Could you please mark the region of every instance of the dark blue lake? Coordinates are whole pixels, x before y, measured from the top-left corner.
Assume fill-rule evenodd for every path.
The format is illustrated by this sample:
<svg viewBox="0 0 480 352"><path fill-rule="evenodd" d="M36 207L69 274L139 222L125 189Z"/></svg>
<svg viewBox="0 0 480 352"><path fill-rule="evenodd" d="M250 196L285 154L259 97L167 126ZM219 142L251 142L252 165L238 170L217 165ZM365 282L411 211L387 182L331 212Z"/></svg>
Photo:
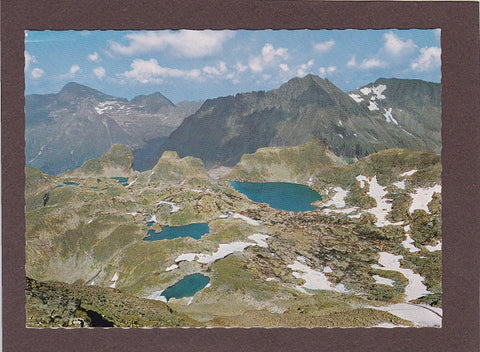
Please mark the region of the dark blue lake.
<svg viewBox="0 0 480 352"><path fill-rule="evenodd" d="M207 223L195 223L184 226L166 226L161 229L163 230L159 232L155 232L155 230L148 230L148 236L143 239L146 241L153 241L169 239L173 239L183 237L191 237L195 239L199 239L205 234L209 232L209 227Z"/></svg>
<svg viewBox="0 0 480 352"><path fill-rule="evenodd" d="M249 182L229 181L230 184L238 191L244 194L250 199L256 202L265 203L269 204L274 209L298 212L315 210L311 203L322 199L320 195L315 191L304 185L291 183L279 182L273 182L257 183Z"/></svg>
<svg viewBox="0 0 480 352"><path fill-rule="evenodd" d="M210 281L209 277L205 276L199 273L186 276L175 284L171 286L164 290L162 294L167 300L167 301L171 298L175 298L192 297L197 292L204 288Z"/></svg>

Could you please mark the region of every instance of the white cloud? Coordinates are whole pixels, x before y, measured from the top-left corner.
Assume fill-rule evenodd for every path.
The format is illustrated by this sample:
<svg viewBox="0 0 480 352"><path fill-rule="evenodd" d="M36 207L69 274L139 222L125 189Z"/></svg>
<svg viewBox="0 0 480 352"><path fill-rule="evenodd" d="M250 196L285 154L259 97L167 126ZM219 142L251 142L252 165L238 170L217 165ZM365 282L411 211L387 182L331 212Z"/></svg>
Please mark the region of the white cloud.
<svg viewBox="0 0 480 352"><path fill-rule="evenodd" d="M315 43L314 45L314 49L320 52L327 52L335 45L335 41L332 39L321 43Z"/></svg>
<svg viewBox="0 0 480 352"><path fill-rule="evenodd" d="M81 70L79 65L72 65L70 69L70 74L74 75L77 72Z"/></svg>
<svg viewBox="0 0 480 352"><path fill-rule="evenodd" d="M248 66L244 65L240 62L237 62L234 67L238 72L243 72L247 70L248 68Z"/></svg>
<svg viewBox="0 0 480 352"><path fill-rule="evenodd" d="M88 55L87 57L89 61L94 62L98 60L99 58L99 54L96 52L93 53Z"/></svg>
<svg viewBox="0 0 480 352"><path fill-rule="evenodd" d="M113 41L110 42L110 48L116 53L124 55L132 55L142 53L158 51L169 50L175 55L192 58L196 58L208 56L217 53L221 51L225 42L235 36L235 32L231 31L193 30L182 30L174 32L168 31L150 31L126 34L125 38L130 42L126 46Z"/></svg>
<svg viewBox="0 0 480 352"><path fill-rule="evenodd" d="M279 67L282 71L286 72L290 71L290 69L288 65L284 63L280 64L279 63Z"/></svg>
<svg viewBox="0 0 480 352"><path fill-rule="evenodd" d="M359 66L360 68L365 69L369 69L374 68L383 67L387 64L386 63L380 60L375 58L370 58L372 59L364 59Z"/></svg>
<svg viewBox="0 0 480 352"><path fill-rule="evenodd" d="M31 72L31 74L34 79L38 79L42 77L45 73L41 68L34 68Z"/></svg>
<svg viewBox="0 0 480 352"><path fill-rule="evenodd" d="M255 57L249 60L249 67L252 72L261 72L263 69L263 65L261 57Z"/></svg>
<svg viewBox="0 0 480 352"><path fill-rule="evenodd" d="M24 52L25 60L25 70L28 70L31 64L37 62L36 58L27 51ZM25 32L26 34L27 36L27 32Z"/></svg>
<svg viewBox="0 0 480 352"><path fill-rule="evenodd" d="M349 61L347 63L347 67L355 67L357 65L356 61L356 57L354 54Z"/></svg>
<svg viewBox="0 0 480 352"><path fill-rule="evenodd" d="M156 59L145 60L141 59L134 59L131 65L131 70L123 73L122 76L129 79L137 81L144 84L149 83L162 83L164 78L170 77L183 78L196 78L200 77L201 71L197 69L189 70L183 70L165 67L159 65ZM222 65L220 65L220 70L222 69Z"/></svg>
<svg viewBox="0 0 480 352"><path fill-rule="evenodd" d="M392 32L388 32L383 35L384 43L384 48L386 52L390 55L396 56L401 55L405 55L410 53L417 48L417 45L410 39L403 41L396 35Z"/></svg>
<svg viewBox="0 0 480 352"><path fill-rule="evenodd" d="M297 76L304 76L307 72L313 65L315 60L311 59L305 64L302 64L297 70Z"/></svg>
<svg viewBox="0 0 480 352"><path fill-rule="evenodd" d="M261 51L263 61L266 62L270 62L274 60L277 57L285 59L288 57L288 49L284 48L281 48L275 49L272 44L268 43L266 44L265 44Z"/></svg>
<svg viewBox="0 0 480 352"><path fill-rule="evenodd" d="M420 54L411 64L411 69L419 71L427 71L433 68L438 68L441 64L441 47L426 47L420 49Z"/></svg>
<svg viewBox="0 0 480 352"><path fill-rule="evenodd" d="M228 70L225 62L221 61L220 63L219 61L218 67L209 66L205 66L202 70L203 72L207 74L214 75L218 76L223 75L228 72Z"/></svg>
<svg viewBox="0 0 480 352"><path fill-rule="evenodd" d="M320 67L319 69L319 73L321 77L325 77L327 74L335 72L337 69L337 67L335 66L329 66L327 67Z"/></svg>
<svg viewBox="0 0 480 352"><path fill-rule="evenodd" d="M94 73L96 77L101 78L105 77L106 71L103 67L99 66L100 67L96 67L93 71L93 73Z"/></svg>
<svg viewBox="0 0 480 352"><path fill-rule="evenodd" d="M271 43L266 43L261 50L261 56L256 56L250 59L248 65L251 71L255 73L263 71L265 67L270 65L274 63L278 59L288 59L288 48L279 48L275 49Z"/></svg>

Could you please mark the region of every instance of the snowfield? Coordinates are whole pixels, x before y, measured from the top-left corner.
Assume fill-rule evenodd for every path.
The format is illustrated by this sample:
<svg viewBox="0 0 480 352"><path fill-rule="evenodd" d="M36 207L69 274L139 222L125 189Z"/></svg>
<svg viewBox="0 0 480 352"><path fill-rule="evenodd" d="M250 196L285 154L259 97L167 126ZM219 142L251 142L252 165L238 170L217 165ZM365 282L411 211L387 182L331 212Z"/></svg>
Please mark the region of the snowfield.
<svg viewBox="0 0 480 352"><path fill-rule="evenodd" d="M217 251L211 254L199 253L186 253L179 256L175 259L176 263L183 261L196 261L201 264L210 264L218 260L222 259L231 254L236 252L240 252L244 251L248 247L253 246L257 246L267 248L269 244L265 240L270 236L262 234L253 234L248 237L252 242L237 241L225 244L219 244Z"/></svg>
<svg viewBox="0 0 480 352"><path fill-rule="evenodd" d="M423 296L431 293L427 289L423 282L424 278L418 274L415 273L410 269L401 268L399 260L404 257L400 255L395 255L390 253L384 252L380 252L380 257L378 262L381 266L374 264L371 268L385 270L396 271L402 274L407 278L409 282L405 289L406 301L414 300Z"/></svg>
<svg viewBox="0 0 480 352"><path fill-rule="evenodd" d="M414 192L411 195L412 199L412 204L409 209L409 213L413 213L415 209L420 209L430 213L428 208L428 204L432 199L434 193L441 193L441 185L437 185L427 188L416 188Z"/></svg>

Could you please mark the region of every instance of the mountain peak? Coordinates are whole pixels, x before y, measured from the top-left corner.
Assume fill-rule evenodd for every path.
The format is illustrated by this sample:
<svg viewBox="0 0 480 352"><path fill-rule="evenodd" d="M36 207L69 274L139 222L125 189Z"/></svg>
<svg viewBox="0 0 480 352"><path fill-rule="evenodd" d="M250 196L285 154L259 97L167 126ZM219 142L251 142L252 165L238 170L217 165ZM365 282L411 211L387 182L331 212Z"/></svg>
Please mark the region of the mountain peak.
<svg viewBox="0 0 480 352"><path fill-rule="evenodd" d="M161 108L166 107L175 107L175 105L167 98L159 92L155 92L147 95L140 95L133 98L131 102L136 105L142 105L148 112L153 113L158 112Z"/></svg>
<svg viewBox="0 0 480 352"><path fill-rule="evenodd" d="M94 97L98 99L105 99L111 97L97 90L81 84L74 82L69 82L61 89L57 96L62 100L71 100L77 98Z"/></svg>

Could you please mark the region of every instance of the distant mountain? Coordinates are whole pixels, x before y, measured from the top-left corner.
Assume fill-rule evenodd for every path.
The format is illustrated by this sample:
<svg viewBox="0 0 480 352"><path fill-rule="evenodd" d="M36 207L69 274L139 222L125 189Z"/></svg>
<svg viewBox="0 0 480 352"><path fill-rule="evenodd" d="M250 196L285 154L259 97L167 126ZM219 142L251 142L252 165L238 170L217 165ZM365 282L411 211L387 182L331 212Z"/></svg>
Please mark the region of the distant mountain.
<svg viewBox="0 0 480 352"><path fill-rule="evenodd" d="M346 157L357 158L388 148L407 148L413 150L440 152L441 146L440 134L441 120L440 84L416 80L382 79L347 94L328 80L312 75L308 75L303 78L294 78L275 90L254 92L207 100L197 112L185 119L144 165L147 169L153 167L164 151L173 150L183 157L188 155L201 158L207 168L219 166L234 166L244 154L253 153L260 147L292 146L303 144L315 138L323 139L335 154Z"/></svg>
<svg viewBox="0 0 480 352"><path fill-rule="evenodd" d="M142 164L143 150L151 143L158 148L158 140L167 137L183 120L187 116L195 112L202 102L182 102L176 105L159 93L138 96L129 101L124 98L113 97L91 88L72 82L65 85L58 94L35 95L27 95L25 104L26 126L26 164L38 168L49 174L56 174L75 169L88 160L97 157L108 151L113 144L120 143L132 148Z"/></svg>

